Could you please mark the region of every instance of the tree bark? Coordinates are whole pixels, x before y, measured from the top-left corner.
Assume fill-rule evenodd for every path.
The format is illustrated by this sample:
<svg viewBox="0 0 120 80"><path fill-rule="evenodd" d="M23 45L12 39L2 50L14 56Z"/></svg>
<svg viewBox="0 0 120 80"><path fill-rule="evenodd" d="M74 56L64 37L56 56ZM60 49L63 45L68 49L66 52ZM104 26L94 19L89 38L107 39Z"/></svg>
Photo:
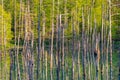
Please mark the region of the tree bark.
<svg viewBox="0 0 120 80"><path fill-rule="evenodd" d="M112 77L112 34L111 30L112 24L111 11L111 0L109 0L109 26L110 32L109 30L110 36L110 80L114 79Z"/></svg>

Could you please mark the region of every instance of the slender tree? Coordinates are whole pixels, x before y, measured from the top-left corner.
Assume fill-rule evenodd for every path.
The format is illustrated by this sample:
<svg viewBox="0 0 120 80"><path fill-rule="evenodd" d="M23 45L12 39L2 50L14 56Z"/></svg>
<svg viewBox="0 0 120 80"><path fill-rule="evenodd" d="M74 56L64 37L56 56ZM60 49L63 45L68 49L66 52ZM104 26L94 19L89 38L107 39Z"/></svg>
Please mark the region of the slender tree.
<svg viewBox="0 0 120 80"><path fill-rule="evenodd" d="M9 80L13 80L13 73L12 75L13 69L13 52L14 51L10 50L10 75Z"/></svg>
<svg viewBox="0 0 120 80"><path fill-rule="evenodd" d="M51 80L53 80L53 70L52 72L53 68L52 70L53 66L53 46L54 34L54 0L53 0L52 4L53 2L52 11L52 29L51 42L51 60L50 64L51 62L50 66L50 70Z"/></svg>
<svg viewBox="0 0 120 80"><path fill-rule="evenodd" d="M103 46L104 40L103 39L104 35L103 31L104 27L104 6L102 4L102 22L101 35L101 80L103 80L103 53L104 55L103 50L103 48L104 44Z"/></svg>
<svg viewBox="0 0 120 80"><path fill-rule="evenodd" d="M44 73L44 68L45 64L44 66L45 60L44 61L45 57L45 43L44 45L45 41L45 12L43 10L43 25L42 30L43 36L42 34L43 39L42 46L42 54L43 64L43 68L42 66L43 70L42 71L43 75L43 79L45 79L44 76L45 78Z"/></svg>
<svg viewBox="0 0 120 80"><path fill-rule="evenodd" d="M80 80L80 39L78 42L78 80Z"/></svg>
<svg viewBox="0 0 120 80"><path fill-rule="evenodd" d="M60 43L61 43L60 39L61 37L60 36L61 32L60 34L61 28L60 29L61 23L60 25L61 21L61 15L59 15L58 18L58 27L57 31L58 35L57 33L58 40L57 45L58 50L57 53L57 60L58 58L57 62L58 60L57 65L57 80L60 80Z"/></svg>
<svg viewBox="0 0 120 80"><path fill-rule="evenodd" d="M48 54L46 50L45 54L45 58L46 70L45 69L46 73L46 79L44 80L48 80L47 73L47 69L48 71L47 66L47 54Z"/></svg>
<svg viewBox="0 0 120 80"><path fill-rule="evenodd" d="M82 46L83 44L82 53L82 58L83 70L83 80L86 80L86 50L85 37L85 25L84 12L83 8L84 10L84 8L82 6Z"/></svg>
<svg viewBox="0 0 120 80"><path fill-rule="evenodd" d="M41 4L41 0L40 0L38 6L39 4L38 9L38 30L37 28L38 32L38 50L37 63L37 70L36 74L37 72L36 79L37 80L39 80L39 77L40 73L39 75L40 69L39 71L40 65L40 55L41 47L40 42L41 44L40 39L40 15L41 17L40 10Z"/></svg>
<svg viewBox="0 0 120 80"><path fill-rule="evenodd" d="M75 62L75 27L74 29L75 25L74 27L74 22L72 23L73 20L71 20L72 26L72 34L73 32L72 37L72 80L76 79L75 78L75 68L74 70Z"/></svg>
<svg viewBox="0 0 120 80"><path fill-rule="evenodd" d="M108 56L109 50L108 52L109 48L109 33L108 35L107 44L106 57L106 80L109 80L108 75L109 77L108 72Z"/></svg>
<svg viewBox="0 0 120 80"><path fill-rule="evenodd" d="M56 28L57 26L56 31L57 29L56 33L57 32L56 36L57 34L56 38L57 42L56 40L57 44L56 43L57 48L57 55L56 53L57 57L56 55L57 66L57 70L56 75L57 73L57 78L55 79L60 80L60 30L61 32L60 24L61 26L60 21L61 21L60 18L61 20L60 9L59 11L60 7L59 9L60 2L61 1L57 0L57 23Z"/></svg>
<svg viewBox="0 0 120 80"><path fill-rule="evenodd" d="M112 33L111 32L112 22L111 18L112 20L111 15L111 0L109 0L109 27L110 31L109 32L110 36L109 40L110 38L110 80L112 80Z"/></svg>
<svg viewBox="0 0 120 80"><path fill-rule="evenodd" d="M16 11L16 0L14 0L14 43L15 41L14 46L14 50L15 48L14 53L14 79L17 79L17 75L16 71L17 73L16 64L16 55L17 57L16 52L16 44L17 40L16 29L17 24L16 19L16 14L17 16Z"/></svg>
<svg viewBox="0 0 120 80"><path fill-rule="evenodd" d="M62 30L61 28L62 32L62 80L64 80L65 74L64 75L65 71L64 70L65 63L64 56L65 56L64 52L65 54L64 49L64 45L65 47L64 42L64 26L63 25L61 26Z"/></svg>

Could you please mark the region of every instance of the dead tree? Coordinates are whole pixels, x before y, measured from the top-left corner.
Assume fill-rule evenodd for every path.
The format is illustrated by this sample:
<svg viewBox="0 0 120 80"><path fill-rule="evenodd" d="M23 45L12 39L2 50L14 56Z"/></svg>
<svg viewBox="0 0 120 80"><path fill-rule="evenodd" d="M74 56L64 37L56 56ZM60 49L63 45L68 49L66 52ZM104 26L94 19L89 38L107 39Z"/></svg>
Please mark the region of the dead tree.
<svg viewBox="0 0 120 80"><path fill-rule="evenodd" d="M97 37L96 42L96 44L94 52L95 61L96 67L96 80L98 80L99 67L100 55L99 42Z"/></svg>
<svg viewBox="0 0 120 80"><path fill-rule="evenodd" d="M84 12L83 8L84 10L84 8L82 6L82 46L83 44L82 53L82 59L83 71L83 80L86 80L86 50L85 37L85 23Z"/></svg>
<svg viewBox="0 0 120 80"><path fill-rule="evenodd" d="M48 54L46 50L45 55L45 61L46 71L45 69L46 73L46 79L44 80L48 80L47 75L47 69L48 71L47 66L47 54Z"/></svg>
<svg viewBox="0 0 120 80"><path fill-rule="evenodd" d="M44 65L45 61L45 12L43 10L43 21L42 34L42 44L41 42L42 46L42 58L41 56L42 62L42 79L46 79L45 78L44 74L45 76L44 72L45 68L44 69L45 63Z"/></svg>
<svg viewBox="0 0 120 80"><path fill-rule="evenodd" d="M60 36L61 32L60 34L61 29L60 24L61 26L60 22L61 24L61 16L62 15L58 16L57 20L58 18L58 23L57 34L58 32L57 37L58 37L57 46L58 50L57 51L57 80L60 80L60 43L61 43L60 39L61 37Z"/></svg>
<svg viewBox="0 0 120 80"><path fill-rule="evenodd" d="M64 80L64 77L65 77L64 75L66 75L64 74L66 72L64 71L64 66L65 66L65 60L64 60L64 56L66 55L64 54L64 47L65 45L64 45L64 26L63 25L61 25L61 28L62 28L61 30L62 30L62 80ZM62 24L62 23L61 23Z"/></svg>
<svg viewBox="0 0 120 80"><path fill-rule="evenodd" d="M9 80L13 80L13 61L14 63L13 58L13 50L10 50L10 75Z"/></svg>
<svg viewBox="0 0 120 80"><path fill-rule="evenodd" d="M104 9L102 4L102 22L101 35L101 79L103 80L103 53L104 55L103 50L103 48L104 44L103 46L104 40L103 41L104 37L104 29L103 31L104 27Z"/></svg>
<svg viewBox="0 0 120 80"><path fill-rule="evenodd" d="M106 80L110 79L108 77L108 56L109 50L108 52L109 48L109 33L108 35L107 43L106 56Z"/></svg>
<svg viewBox="0 0 120 80"><path fill-rule="evenodd" d="M72 28L72 80L76 79L75 78L75 67L74 69L75 63L75 27L74 29L75 25L74 27L74 22L72 23L73 20L71 20Z"/></svg>
<svg viewBox="0 0 120 80"><path fill-rule="evenodd" d="M52 13L52 29L51 42L51 56L50 69L51 80L53 80L53 70L52 72L53 68L53 46L54 34L54 0L53 0Z"/></svg>
<svg viewBox="0 0 120 80"><path fill-rule="evenodd" d="M38 6L39 4L38 9L38 29L37 27L38 33L38 49L37 62L37 70L36 74L37 72L36 79L37 80L39 80L40 71L39 67L40 69L40 54L41 50L41 46L40 42L41 44L40 40L41 42L40 37L40 28L41 30L40 25L40 16L41 16L40 12L41 4L41 0L40 1L39 3Z"/></svg>
<svg viewBox="0 0 120 80"><path fill-rule="evenodd" d="M109 29L110 39L109 37L110 41L110 80L112 80L112 34L111 30L112 24L111 11L111 0L108 1L109 7Z"/></svg>
<svg viewBox="0 0 120 80"><path fill-rule="evenodd" d="M77 60L78 64L78 80L80 80L80 39L78 42L78 62Z"/></svg>

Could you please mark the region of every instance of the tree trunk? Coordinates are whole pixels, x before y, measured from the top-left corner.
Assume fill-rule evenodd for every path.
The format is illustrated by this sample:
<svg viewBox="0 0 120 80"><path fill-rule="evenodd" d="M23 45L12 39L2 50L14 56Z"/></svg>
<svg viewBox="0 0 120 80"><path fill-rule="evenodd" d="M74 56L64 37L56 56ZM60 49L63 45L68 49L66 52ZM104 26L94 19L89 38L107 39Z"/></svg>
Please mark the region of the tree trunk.
<svg viewBox="0 0 120 80"><path fill-rule="evenodd" d="M60 80L60 42L61 44L60 38L61 38L60 34L61 28L60 27L61 23L60 25L61 21L61 16L62 15L58 16L58 29L56 30L58 30L57 34L58 32L58 36L57 49L58 47L57 56L58 61L57 64L57 80Z"/></svg>
<svg viewBox="0 0 120 80"><path fill-rule="evenodd" d="M84 15L84 11L82 7L82 46L83 44L82 53L82 58L83 64L82 62L83 66L83 80L86 80L86 50L85 37L85 30L84 32L85 24Z"/></svg>
<svg viewBox="0 0 120 80"><path fill-rule="evenodd" d="M38 49L37 62L37 70L36 74L37 72L36 79L37 80L41 79L39 78L40 72L40 68L39 70L40 66L40 54L41 50L41 46L40 42L41 44L40 40L41 42L40 37L40 15L41 17L40 10L41 4L41 0L40 1L39 3L38 6L39 4L38 9Z"/></svg>
<svg viewBox="0 0 120 80"><path fill-rule="evenodd" d="M50 66L50 70L51 80L53 80L53 46L54 34L54 0L53 0L52 13L52 29L51 42L51 60L50 64L51 62Z"/></svg>
<svg viewBox="0 0 120 80"><path fill-rule="evenodd" d="M112 34L111 29L112 25L112 21L111 18L112 20L111 15L111 0L109 0L109 26L110 32L109 30L110 36L110 80L114 79L112 77Z"/></svg>

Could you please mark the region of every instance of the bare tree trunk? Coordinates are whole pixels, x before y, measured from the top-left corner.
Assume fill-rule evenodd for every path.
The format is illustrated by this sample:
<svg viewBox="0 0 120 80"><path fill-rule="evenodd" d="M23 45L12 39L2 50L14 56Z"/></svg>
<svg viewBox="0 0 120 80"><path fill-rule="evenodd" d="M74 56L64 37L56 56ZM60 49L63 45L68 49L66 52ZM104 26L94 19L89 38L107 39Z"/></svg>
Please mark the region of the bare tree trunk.
<svg viewBox="0 0 120 80"><path fill-rule="evenodd" d="M96 22L95 22L96 21L95 18L96 17L94 13L94 28L92 28L93 32L92 32L92 43L91 46L92 46L92 60L93 60L93 66L92 66L94 69L92 69L93 72L92 73L93 74L93 78L92 79L96 79L96 62L97 62L97 54L95 55L94 51L95 52L96 49L96 38L97 38L97 33L96 32L97 30L96 29L98 29L96 28ZM96 52L97 53L97 52ZM95 70L94 70L95 69Z"/></svg>
<svg viewBox="0 0 120 80"><path fill-rule="evenodd" d="M109 26L110 32L109 30L110 36L110 80L114 79L112 77L112 34L111 30L112 24L111 11L111 0L109 0Z"/></svg>
<svg viewBox="0 0 120 80"><path fill-rule="evenodd" d="M18 39L18 43L17 47L18 45L17 50L17 54L16 58L18 58L16 59L17 65L17 72L18 70L17 74L18 78L17 76L17 80L21 80L20 72L19 61L19 57L18 59L19 54L19 43L20 39L19 41L20 37L20 35L19 33Z"/></svg>
<svg viewBox="0 0 120 80"><path fill-rule="evenodd" d="M75 30L74 26L75 28L73 18L71 18L71 22L72 32L72 80L76 79L75 78Z"/></svg>
<svg viewBox="0 0 120 80"><path fill-rule="evenodd" d="M56 72L57 70L56 74L57 76L56 80L60 80L60 17L59 12L60 14L59 9L60 9L59 6L60 2L61 1L57 0L57 5L58 3L57 8L57 24L56 28L57 26L56 31L57 29L56 33L57 31L56 38L56 44L57 42L56 46L57 50L56 48L57 51L56 56L57 68Z"/></svg>
<svg viewBox="0 0 120 80"><path fill-rule="evenodd" d="M57 20L56 24L57 22L56 27L56 61L55 59L56 63L56 68L57 66L56 71L56 75L57 73L56 79L58 79L58 72L57 74L58 70L58 15L56 19Z"/></svg>
<svg viewBox="0 0 120 80"><path fill-rule="evenodd" d="M99 43L99 35L97 33L96 26L97 28L96 17L95 15L94 19L95 17L94 21L95 31L95 46L94 55L95 61L96 73L96 80L100 79L99 78L99 62L100 56ZM102 65L102 64L101 63L101 65Z"/></svg>
<svg viewBox="0 0 120 80"><path fill-rule="evenodd" d="M9 80L13 80L13 74L12 76L13 70L13 52L14 51L10 50L10 75Z"/></svg>
<svg viewBox="0 0 120 80"><path fill-rule="evenodd" d="M85 47L86 49L85 45L86 47L85 40L85 29L84 31L85 27L85 23L84 16L84 11L82 7L82 43L83 47L82 52L82 58L83 64L82 62L83 66L83 80L86 80L86 52Z"/></svg>
<svg viewBox="0 0 120 80"><path fill-rule="evenodd" d="M53 80L53 46L54 34L54 0L53 0L52 13L52 30L51 43L51 56L50 69L51 80Z"/></svg>
<svg viewBox="0 0 120 80"><path fill-rule="evenodd" d="M22 22L21 27L22 25L21 31L23 35L24 31L24 29L23 31L24 25L24 15L22 15ZM22 54L21 57L22 55L22 69L24 70L25 68L24 62L24 58ZM21 79L25 80L25 73L23 70L21 77ZM24 7L22 5L22 13L24 13L23 10L24 12ZM22 1L21 0L21 2L22 2ZM25 38L25 35L24 36ZM25 42L25 41L24 40L24 42ZM23 47L24 47L24 46L23 45ZM23 52L24 52L24 51L23 50Z"/></svg>
<svg viewBox="0 0 120 80"><path fill-rule="evenodd" d="M14 58L14 79L18 80L17 79L17 75L16 62L16 56L17 56L16 52L17 54L16 49L16 43L17 39L16 30L17 23L16 22L16 14L17 16L16 11L16 0L14 0L14 33L15 39L14 50L15 48L14 52L15 50L14 55L15 53Z"/></svg>
<svg viewBox="0 0 120 80"><path fill-rule="evenodd" d="M45 78L44 71L45 67L44 69L45 63L44 65L45 61L45 48L44 50L45 46L44 47L45 43L44 45L45 39L45 12L43 10L43 28L42 33L43 31L43 35L42 38L43 36L42 49L42 57L43 61L42 64L43 62L42 72L43 76L42 74L43 78L43 80L45 79L44 76Z"/></svg>
<svg viewBox="0 0 120 80"><path fill-rule="evenodd" d="M109 48L109 33L108 35L107 44L106 57L106 80L109 80L109 76L108 78L109 75L108 74L108 56L109 50L108 52Z"/></svg>
<svg viewBox="0 0 120 80"><path fill-rule="evenodd" d="M90 68L91 80L95 79L94 78L94 77L93 73L94 75L93 70L93 66L94 62L93 64L94 60L93 56L94 50L93 51L94 46L93 48L94 43L93 45L94 39L94 34L93 30L92 26L93 28L92 23L92 14L93 16L92 11L92 6L90 9L90 48L91 46L90 51Z"/></svg>
<svg viewBox="0 0 120 80"><path fill-rule="evenodd" d="M78 80L80 80L80 41L78 41Z"/></svg>
<svg viewBox="0 0 120 80"><path fill-rule="evenodd" d="M87 58L88 66L88 80L91 80L91 75L90 77L91 71L90 73L91 66L90 61L92 60L90 59L91 57L90 58L91 54L90 47L91 49L90 44L91 41L90 36L90 29L92 28L89 28L93 26L90 26L90 8L87 8L88 12L88 16L87 19L88 19L87 23L88 27L87 34L87 46L88 44L87 49L87 56L88 60Z"/></svg>
<svg viewBox="0 0 120 80"><path fill-rule="evenodd" d="M36 79L37 80L41 79L39 78L40 72L39 74L40 70L39 67L40 69L40 57L41 47L40 42L41 44L40 39L40 14L41 16L40 12L41 2L41 0L40 0L39 4L37 5L39 5L38 10L38 49L37 62L37 70L36 74L37 72Z"/></svg>
<svg viewBox="0 0 120 80"><path fill-rule="evenodd" d="M47 73L48 69L47 68L47 54L48 54L46 50L45 54L45 58L46 70L46 79L44 80L48 80Z"/></svg>
<svg viewBox="0 0 120 80"><path fill-rule="evenodd" d="M101 80L103 80L103 67L104 65L103 66L104 53L104 46L105 48L104 44L104 40L103 40L105 35L104 34L104 16L105 18L104 13L104 6L102 4L102 22L101 35L101 59L100 57L101 61L100 59L101 63Z"/></svg>
<svg viewBox="0 0 120 80"><path fill-rule="evenodd" d="M65 46L64 48L65 44L64 46L65 42L64 36L65 38L64 34L65 36L64 30L67 26L67 0L64 0L65 4L64 5L64 16L65 14L64 21L64 26L62 26L62 56L63 54L62 59L62 80L66 80L65 79L67 73L65 73L65 65L66 67L65 62Z"/></svg>
<svg viewBox="0 0 120 80"><path fill-rule="evenodd" d="M31 75L31 80L34 80L34 48L33 50L34 46L33 48L34 42L34 36L32 32L31 34L31 38L32 36L31 41L31 58L29 62L30 62L30 68L31 74L30 77Z"/></svg>
<svg viewBox="0 0 120 80"><path fill-rule="evenodd" d="M65 75L64 77L65 73L64 75L65 72L64 71L65 62L64 64L65 61L64 60L64 26L60 26L62 27L62 80L64 80Z"/></svg>
<svg viewBox="0 0 120 80"><path fill-rule="evenodd" d="M60 34L61 28L60 27L61 23L60 25L61 21L61 16L62 15L58 16L58 30L57 28L58 32L57 31L58 35L57 33L58 37L57 48L58 48L57 55L58 62L57 63L57 80L60 80L60 37L61 39Z"/></svg>
<svg viewBox="0 0 120 80"><path fill-rule="evenodd" d="M69 69L68 64L68 60L66 59L65 62L66 75L66 76L65 80L69 80ZM70 40L66 39L66 49L65 47L66 51L65 58L67 58L68 58L69 51L68 47L69 49L69 41Z"/></svg>

